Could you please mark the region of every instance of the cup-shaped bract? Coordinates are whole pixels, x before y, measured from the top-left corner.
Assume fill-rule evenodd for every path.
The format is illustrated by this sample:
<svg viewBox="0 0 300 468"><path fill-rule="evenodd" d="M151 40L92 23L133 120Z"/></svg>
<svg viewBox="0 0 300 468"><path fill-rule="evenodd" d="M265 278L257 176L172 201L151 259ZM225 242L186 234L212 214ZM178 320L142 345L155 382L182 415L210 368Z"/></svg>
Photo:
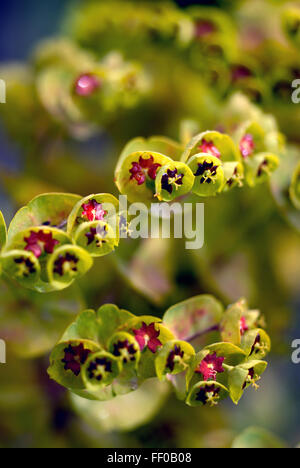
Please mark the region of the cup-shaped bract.
<svg viewBox="0 0 300 468"><path fill-rule="evenodd" d="M67 232L72 235L81 224L85 222L103 221L109 223L114 227L117 225L118 221L119 201L112 195L108 193L102 193L98 194L92 194L78 201L73 208L68 218L67 228Z"/></svg>
<svg viewBox="0 0 300 468"><path fill-rule="evenodd" d="M207 131L197 135L188 143L182 156L182 161L185 162L195 155L200 153L204 153L213 156L223 162L234 161L240 161L241 159L240 155L233 141L229 135L224 134L217 131Z"/></svg>
<svg viewBox="0 0 300 468"><path fill-rule="evenodd" d="M220 400L224 399L228 394L228 390L225 386L218 382L210 382L202 381L194 385L190 391L187 397L186 402L189 406L208 406L212 407L218 404Z"/></svg>
<svg viewBox="0 0 300 468"><path fill-rule="evenodd" d="M283 29L288 39L294 43L298 48L300 44L300 9L292 5L285 8L282 14L282 23Z"/></svg>
<svg viewBox="0 0 300 468"><path fill-rule="evenodd" d="M258 360L251 360L232 368L228 371L228 385L230 397L235 404L237 404L242 396L245 389L252 385L256 389L259 387L257 383L260 379L261 374L264 372L267 366L267 362Z"/></svg>
<svg viewBox="0 0 300 468"><path fill-rule="evenodd" d="M82 378L84 383L87 390L91 391L95 391L109 385L117 378L120 373L122 369L122 364L120 360L112 354L105 351L100 351L91 354L86 361L83 367L82 372Z"/></svg>
<svg viewBox="0 0 300 468"><path fill-rule="evenodd" d="M1 255L1 260L2 270L11 278L17 281L22 285L26 287L32 288L39 281L40 277L41 269L39 261L33 253L29 251L13 249Z"/></svg>
<svg viewBox="0 0 300 468"><path fill-rule="evenodd" d="M270 352L271 346L271 341L267 333L262 329L253 329L245 332L242 338L241 343L241 347L245 352L248 355L249 359L258 360L263 358Z"/></svg>
<svg viewBox="0 0 300 468"><path fill-rule="evenodd" d="M159 153L147 151L138 151L127 155L126 147L117 164L115 172L115 182L121 194L126 195L130 202L148 202L155 201L155 182L158 170L165 165L172 162L171 158Z"/></svg>
<svg viewBox="0 0 300 468"><path fill-rule="evenodd" d="M169 202L177 198L185 195L191 191L194 185L194 176L191 170L185 163L179 162L172 162L160 168L158 172L155 180L156 194L157 199Z"/></svg>
<svg viewBox="0 0 300 468"><path fill-rule="evenodd" d="M194 185L191 191L199 196L205 197L214 196L220 192L221 192L224 185L224 173L221 161L217 158L208 154L200 153L193 156L188 160L187 165L191 170L194 176Z"/></svg>
<svg viewBox="0 0 300 468"><path fill-rule="evenodd" d="M118 332L113 335L109 341L108 346L108 351L114 356L118 359L125 369L129 367L136 369L138 364L141 357L140 348L138 343L135 339L134 336L126 332Z"/></svg>
<svg viewBox="0 0 300 468"><path fill-rule="evenodd" d="M50 366L48 369L48 373L51 378L62 385L69 389L78 390L84 390L86 387L85 383L82 378L83 374L83 367L89 356L96 352L100 351L99 345L94 341L82 339L70 339L72 340L63 341L57 344L50 355Z"/></svg>
<svg viewBox="0 0 300 468"><path fill-rule="evenodd" d="M79 246L86 250L92 257L98 257L106 255L114 251L116 247L119 243L119 227L117 226L114 228L109 224L103 221L95 221L93 222L85 222L80 225L75 232L73 238L75 243Z"/></svg>
<svg viewBox="0 0 300 468"><path fill-rule="evenodd" d="M164 345L159 351L157 356L155 360L155 367L157 376L161 380L168 374L176 375L187 370L195 354L194 348L188 343L184 341L176 340L172 340Z"/></svg>
<svg viewBox="0 0 300 468"><path fill-rule="evenodd" d="M241 187L243 186L244 174L244 168L241 162L226 162L223 164L224 178L224 183L223 192L228 191L236 187Z"/></svg>
<svg viewBox="0 0 300 468"><path fill-rule="evenodd" d="M243 124L239 128L236 133L236 139L242 159L246 159L254 155L254 154L263 152L267 150L265 142L266 133L262 126L258 122L254 121L250 121Z"/></svg>
<svg viewBox="0 0 300 468"><path fill-rule="evenodd" d="M68 244L58 248L48 260L47 265L47 269L49 281L51 283L59 289L69 286L75 279L82 276L92 267L93 261L88 252L82 248L71 244Z"/></svg>
<svg viewBox="0 0 300 468"><path fill-rule="evenodd" d="M251 188L257 184L263 183L269 180L270 176L279 166L279 157L274 154L265 152L266 153L259 153L250 158L244 159L245 176L245 180Z"/></svg>

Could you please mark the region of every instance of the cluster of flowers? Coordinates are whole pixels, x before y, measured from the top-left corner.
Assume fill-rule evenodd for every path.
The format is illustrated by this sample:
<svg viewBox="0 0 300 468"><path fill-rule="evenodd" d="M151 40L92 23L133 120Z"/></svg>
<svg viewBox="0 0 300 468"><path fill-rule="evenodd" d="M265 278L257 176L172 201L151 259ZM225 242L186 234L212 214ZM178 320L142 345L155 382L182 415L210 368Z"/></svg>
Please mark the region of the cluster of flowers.
<svg viewBox="0 0 300 468"><path fill-rule="evenodd" d="M159 137L148 140L136 139L128 143L120 157L116 167L115 180L118 188L121 193L128 196L129 201L152 201L159 200L170 201L183 196L191 192L203 197L213 196L221 192L227 191L235 187L241 187L245 183L250 186L266 181L279 165L279 157L269 150L267 138L268 133L257 122L247 122L238 129L234 141L229 135L215 131L207 131L197 135L189 142L185 148L174 142ZM279 138L279 134L274 137Z"/></svg>
<svg viewBox="0 0 300 468"><path fill-rule="evenodd" d="M106 304L97 311L88 310L81 313L65 332L51 354L48 372L51 378L80 396L91 399L106 400L134 390L146 379L157 377L161 380L167 380L174 385L178 398L184 400L191 406L204 405L213 406L228 395L237 404L246 388L251 386L258 388L257 382L268 365L263 359L270 349L270 339L264 330L257 327L263 322L258 310L249 310L246 301L242 299L224 310L222 305L212 296L203 295L191 298L168 309L162 320L151 316L137 316L114 305ZM210 342L209 333L213 332L221 337L221 341L203 345ZM182 335L189 331L194 333L189 337ZM205 329L204 324L212 325Z"/></svg>
<svg viewBox="0 0 300 468"><path fill-rule="evenodd" d="M76 195L52 193L38 196L16 213L11 223L7 233L4 219L1 215L1 252L0 261L3 274L17 281L24 286L40 292L48 292L66 288L77 278L85 274L91 267L93 263L93 257L99 257L112 252L119 243L118 211L119 201L110 194L100 194L82 198Z"/></svg>

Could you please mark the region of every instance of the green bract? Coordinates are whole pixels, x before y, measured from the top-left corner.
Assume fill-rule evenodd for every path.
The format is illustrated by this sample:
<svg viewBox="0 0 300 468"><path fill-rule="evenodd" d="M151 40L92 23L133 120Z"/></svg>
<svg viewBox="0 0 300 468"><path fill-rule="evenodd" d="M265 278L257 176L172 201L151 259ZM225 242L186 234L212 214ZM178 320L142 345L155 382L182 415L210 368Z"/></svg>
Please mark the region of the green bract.
<svg viewBox="0 0 300 468"><path fill-rule="evenodd" d="M270 350L270 339L264 330L256 328L259 312L248 310L246 300L241 300L234 306L230 306L225 313L223 307L213 296L204 295L191 298L170 308L165 314L162 323L159 318L150 316L136 316L111 304L104 305L96 312L89 310L83 311L68 328L51 354L49 372L49 376L81 397L103 401L137 389L146 380L156 377L160 380L166 380L171 383L179 399L185 400L189 406L205 405L214 405L228 394L236 404L245 389L252 384L256 389L257 383L268 364L260 359ZM231 328L234 332L237 322L240 346L228 341L214 342L214 338L226 329L229 336ZM199 349L203 345L205 336L206 346L196 352L191 343L195 343ZM233 314L234 307L238 310L238 314Z"/></svg>
<svg viewBox="0 0 300 468"><path fill-rule="evenodd" d="M158 172L155 180L156 194L155 194L159 201L171 201L188 193L192 190L194 183L194 176L190 168L186 164L179 162L174 162L166 165L160 168Z"/></svg>
<svg viewBox="0 0 300 468"><path fill-rule="evenodd" d="M207 153L211 155L216 156L223 162L234 161L240 161L240 157L236 147L232 139L228 135L220 133L216 131L207 131L202 133L195 136L188 144L182 155L182 161L186 162L190 158L195 155L201 153Z"/></svg>
<svg viewBox="0 0 300 468"><path fill-rule="evenodd" d="M221 191L224 185L224 173L221 161L217 158L208 154L203 153L199 153L191 157L187 162L188 167L190 168L195 177L192 191L196 194L200 196L206 197L215 195Z"/></svg>
<svg viewBox="0 0 300 468"><path fill-rule="evenodd" d="M275 155L271 153L259 153L251 157L247 158L244 162L245 168L245 178L248 185L252 187L259 183L262 183L269 179L270 175L278 168L279 164L279 158Z"/></svg>

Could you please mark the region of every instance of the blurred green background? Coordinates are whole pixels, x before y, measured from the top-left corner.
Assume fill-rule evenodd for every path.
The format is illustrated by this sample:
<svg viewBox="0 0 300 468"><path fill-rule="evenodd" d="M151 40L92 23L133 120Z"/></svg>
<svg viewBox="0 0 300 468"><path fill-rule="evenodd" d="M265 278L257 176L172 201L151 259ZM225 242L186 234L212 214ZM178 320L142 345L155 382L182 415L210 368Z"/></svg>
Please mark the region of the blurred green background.
<svg viewBox="0 0 300 468"><path fill-rule="evenodd" d="M294 215L292 225L286 211L276 203L269 185L242 189L205 202L205 247L200 251L186 251L180 242L148 241L144 242L124 241L117 253L101 259L77 285L63 292L41 296L0 283L0 337L7 341L7 365L0 365L0 447L230 447L238 434L253 425L272 431L289 446L298 445L300 438L299 411L300 368L291 361L291 342L300 336L300 272L299 211ZM0 196L1 208L8 223L17 209L37 194L49 191L69 191L83 195L107 191L118 195L113 183L113 171L120 151L131 137L160 134L179 139L188 120L199 130L234 127L235 123L253 113L252 104L277 117L280 129L286 136L289 150L299 159L299 105L292 104L289 83L300 75L299 48L284 36L279 19L283 8L291 2L255 1L177 2L180 15L189 4L216 6L217 11L208 15L214 19L222 12L223 34L208 46L188 50L176 42L168 31L161 37L154 28L146 39L141 31L130 42L127 30L120 29L120 37L110 36L109 27L97 35L77 18L87 18L84 8L89 2L53 0L20 2L13 0L0 8L0 78L5 78L8 85L7 103L1 106L0 149ZM249 390L237 407L228 401L215 408L190 408L175 399L169 388L152 381L140 391L104 404L82 400L50 381L46 373L49 352L67 325L84 306L95 308L110 301L139 315L150 314L161 316L170 305L200 293L212 293L227 304L243 296L266 316L267 328L273 343L269 364L258 391ZM32 52L40 41L61 34L101 60L111 51L122 51L124 61L135 61L143 67L150 83L149 95L137 102L127 111L123 109L92 123L97 126L83 139L66 118L51 114L51 88L42 101L35 88L41 70L49 59L42 52L33 59ZM250 101L240 97L232 101L235 91L242 91ZM13 86L24 75L25 89ZM122 16L122 8L117 12L112 7L111 16ZM119 4L135 3L142 7L145 2L123 2ZM58 44L54 57L63 49ZM110 7L110 1L96 3ZM21 68L10 65L22 62ZM241 73L236 82L234 73Z"/></svg>

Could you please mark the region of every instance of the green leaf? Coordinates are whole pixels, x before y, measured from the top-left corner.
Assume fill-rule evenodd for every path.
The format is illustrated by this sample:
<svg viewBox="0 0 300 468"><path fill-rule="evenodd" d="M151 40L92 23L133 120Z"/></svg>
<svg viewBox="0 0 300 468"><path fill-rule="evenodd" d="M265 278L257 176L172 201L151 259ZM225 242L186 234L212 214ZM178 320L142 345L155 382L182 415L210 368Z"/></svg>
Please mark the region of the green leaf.
<svg viewBox="0 0 300 468"><path fill-rule="evenodd" d="M7 239L7 229L6 224L2 213L0 210L0 249L1 251L4 247L6 243Z"/></svg>
<svg viewBox="0 0 300 468"><path fill-rule="evenodd" d="M134 315L127 311L119 308L115 305L111 304L105 304L98 309L97 314L97 321L99 324L98 338L102 345L106 345L108 341L115 332L123 328L127 329L128 324L134 317Z"/></svg>
<svg viewBox="0 0 300 468"><path fill-rule="evenodd" d="M237 404L242 396L245 389L251 385L253 385L257 390L258 386L256 383L260 378L261 375L265 370L268 364L264 361L253 360L240 365L235 367L229 371L228 376L228 385L229 389L230 397L235 404Z"/></svg>
<svg viewBox="0 0 300 468"><path fill-rule="evenodd" d="M72 405L76 411L85 421L100 430L105 432L118 431L131 431L138 427L143 425L150 421L163 405L169 392L169 386L165 383L160 382L156 379L152 379L143 383L141 387L127 395L123 395L110 401L102 402L90 401L73 394L70 395Z"/></svg>
<svg viewBox="0 0 300 468"><path fill-rule="evenodd" d="M218 193L221 192L224 186L224 173L221 161L213 156L204 153L200 153L191 157L187 162L188 167L190 168L195 177L193 186L192 191L199 196L205 197L214 196Z"/></svg>
<svg viewBox="0 0 300 468"><path fill-rule="evenodd" d="M116 167L115 174L115 182L122 195L127 195L130 202L151 202L155 201L155 182L153 178L149 176L148 172L147 173L145 182L139 185L137 181L132 176L131 170L134 166L134 163L140 164L141 158L144 160L151 160L151 165L158 165L157 168L172 162L172 160L166 156L157 152L145 151L137 151L131 154L123 153L121 156Z"/></svg>
<svg viewBox="0 0 300 468"><path fill-rule="evenodd" d="M212 143L217 150L220 154L220 158L222 162L239 161L241 160L240 156L234 143L232 139L228 135L215 131L207 131L197 135L190 141L185 150L182 157L182 161L185 162L195 155L201 153L206 153L202 148L203 142Z"/></svg>
<svg viewBox="0 0 300 468"><path fill-rule="evenodd" d="M82 340L72 340L61 342L55 346L50 356L50 366L48 370L49 377L69 389L79 390L85 388L85 384L82 378L82 368L88 357L92 353L99 351L100 349L99 345L93 341L80 339ZM66 361L70 362L70 368L73 364L73 370L69 368L66 369ZM72 357L72 362L69 361Z"/></svg>
<svg viewBox="0 0 300 468"><path fill-rule="evenodd" d="M223 342L228 342L239 346L241 342L241 320L245 315L247 311L247 304L245 300L242 299L237 302L229 306L226 310L221 322L220 326L220 330Z"/></svg>
<svg viewBox="0 0 300 468"><path fill-rule="evenodd" d="M195 354L194 348L188 343L184 341L176 340L172 340L164 345L160 350L155 360L155 365L156 373L159 379L163 380L166 374L171 374L175 375L180 373L188 369L188 366L192 359Z"/></svg>
<svg viewBox="0 0 300 468"><path fill-rule="evenodd" d="M285 448L284 443L274 435L268 431L262 428L252 427L246 429L233 440L232 448L238 449L245 448L249 449L250 448Z"/></svg>
<svg viewBox="0 0 300 468"><path fill-rule="evenodd" d="M199 382L193 386L188 395L186 402L189 406L214 406L218 404L218 402L226 397L228 393L228 389L223 385L218 382L212 382Z"/></svg>
<svg viewBox="0 0 300 468"><path fill-rule="evenodd" d="M42 226L46 223L50 226L57 227L66 222L68 217L76 203L80 200L80 196L72 194L62 193L50 193L46 194L40 195L35 198L24 207L19 210L13 219L9 227L8 234L8 240L11 241L17 233L32 227Z"/></svg>
<svg viewBox="0 0 300 468"><path fill-rule="evenodd" d="M163 322L178 339L185 339L198 333L204 332L213 327L217 326L222 318L224 309L221 303L212 296L208 295L200 295L179 303L169 308L164 315Z"/></svg>
<svg viewBox="0 0 300 468"><path fill-rule="evenodd" d="M76 279L84 275L93 265L93 261L90 255L85 250L80 247L72 245L65 245L58 248L50 257L47 263L47 269L49 281L56 289L67 287Z"/></svg>
<svg viewBox="0 0 300 468"><path fill-rule="evenodd" d="M185 195L191 191L193 187L194 183L194 176L191 170L185 163L179 162L174 162L163 166L159 170L155 179L156 195L159 201L163 200L169 202L177 198Z"/></svg>

